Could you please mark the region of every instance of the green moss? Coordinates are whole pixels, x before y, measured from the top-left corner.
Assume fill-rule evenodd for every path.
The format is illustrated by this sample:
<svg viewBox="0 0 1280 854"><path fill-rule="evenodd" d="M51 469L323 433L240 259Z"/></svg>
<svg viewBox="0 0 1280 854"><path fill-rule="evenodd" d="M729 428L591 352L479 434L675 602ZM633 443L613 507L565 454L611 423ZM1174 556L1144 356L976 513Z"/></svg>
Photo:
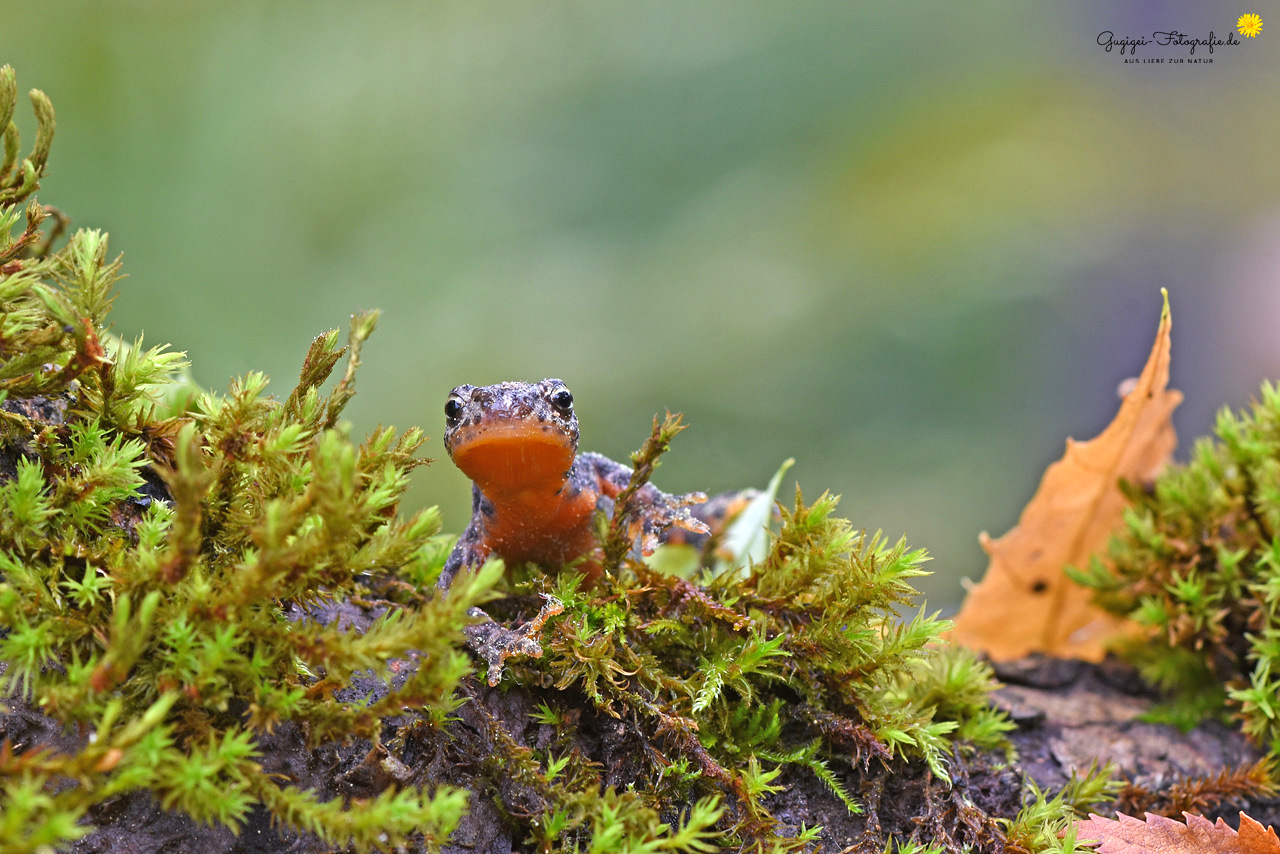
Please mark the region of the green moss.
<svg viewBox="0 0 1280 854"><path fill-rule="evenodd" d="M181 386L182 355L111 340L104 325L120 268L99 231L78 231L55 253L41 228L46 210L33 201L25 209L26 227L15 237L19 205L38 187L52 133L52 109L42 94L32 93L39 125L34 151L20 162L7 153L0 177L0 392L4 396L0 454L0 653L4 691L93 736L78 753L0 749L0 838L9 852L68 842L88 831L77 822L92 805L134 789L150 790L163 805L205 822L238 825L255 803L266 803L284 823L360 849L399 844L412 833L442 839L457 822L467 799L458 789L388 791L356 812L273 782L257 763L257 733L289 720L315 741L378 736L382 718L410 705L445 713L456 704L453 691L470 666L458 648L468 608L481 599L496 572L469 579L448 598L389 613L361 635L324 624L286 620L283 608L350 594L363 574L397 566L412 574L439 552L433 510L402 520L395 511L423 437L383 429L357 445L337 419L350 396L359 350L377 318L363 313L353 320L346 374L326 396L319 388L344 354L334 330L313 343L300 382L283 404L265 396L266 377L251 374L220 396ZM422 666L389 694L365 706L338 701L331 692L361 670L380 673L413 648ZM13 141L14 74L0 69L0 115Z"/></svg>
<svg viewBox="0 0 1280 854"><path fill-rule="evenodd" d="M1004 712L992 706L989 695L1000 686L989 665L968 648L957 646L944 646L928 656L916 660L898 678L890 693L890 700L906 705L933 710L934 718L955 722L954 738L962 747L1004 751L1008 762L1013 760L1013 750L1005 735L1017 727Z"/></svg>
<svg viewBox="0 0 1280 854"><path fill-rule="evenodd" d="M1160 712L1162 718L1189 726L1207 714L1235 713L1243 722L1245 732L1275 752L1280 746L1280 708L1275 701L1280 684L1280 388L1266 383L1250 412L1221 411L1216 424L1217 438L1197 441L1188 464L1168 468L1148 491L1130 487L1131 508L1126 514L1124 530L1112 541L1108 560L1095 560L1087 572L1075 573L1077 579L1098 589L1100 602L1115 612L1128 615L1150 631L1126 650L1150 681L1168 691L1175 700Z"/></svg>
<svg viewBox="0 0 1280 854"><path fill-rule="evenodd" d="M566 607L544 634L545 657L512 665L514 682L549 686L559 692L540 712L572 744L569 715L585 701L596 713L635 725L648 747L642 786L655 803L679 803L708 790L722 798L731 842L764 850L788 850L805 845L795 828L781 826L770 812L769 799L783 765L814 775L854 814L862 809L848 787L850 765L923 761L942 779L957 735L985 747L1007 747L1008 719L990 709L985 696L994 685L988 668L963 651L940 653L929 646L949 624L923 612L903 621L895 609L917 597L909 581L923 574L924 553L862 533L834 515L837 498L825 494L809 505L798 494L764 560L744 570L706 571L692 580L661 574L617 548L602 583L584 592L575 574L548 575L530 566L517 578L515 592L555 597ZM597 771L549 788L545 827L583 827L586 815L570 809L584 791L599 790L603 778ZM644 455L665 446L674 423L669 419L635 460L639 479L652 469ZM626 524L622 511L611 520L610 533ZM505 601L520 609L520 596Z"/></svg>
<svg viewBox="0 0 1280 854"><path fill-rule="evenodd" d="M1052 796L1038 788L1033 781L1029 786L1029 797L1017 816L1007 822L1007 838L1010 854L1087 854L1094 847L1077 844L1075 822L1100 809L1103 805L1113 803L1122 786L1113 765L1100 766L1094 765L1082 774L1074 773L1063 788Z"/></svg>

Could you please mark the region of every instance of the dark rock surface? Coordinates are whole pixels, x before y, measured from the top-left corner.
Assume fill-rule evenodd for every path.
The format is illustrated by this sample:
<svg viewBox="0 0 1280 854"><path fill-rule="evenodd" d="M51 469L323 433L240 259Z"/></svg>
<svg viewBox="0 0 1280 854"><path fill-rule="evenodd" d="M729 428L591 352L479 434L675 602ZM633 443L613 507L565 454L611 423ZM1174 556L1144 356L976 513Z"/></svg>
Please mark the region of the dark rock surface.
<svg viewBox="0 0 1280 854"><path fill-rule="evenodd" d="M1042 788L1059 789L1074 771L1085 772L1092 763L1114 762L1126 779L1150 790L1160 790L1178 779L1213 776L1225 769L1253 763L1265 754L1236 730L1216 722L1206 722L1185 733L1172 725L1146 722L1140 718L1160 701L1127 665L1111 658L1098 665L1034 656L994 668L1005 686L995 693L995 703L1009 712L1020 728L1011 734L1022 770ZM1280 824L1280 800L1252 800L1222 804L1204 813L1209 818L1224 817L1235 827L1241 809L1263 824Z"/></svg>

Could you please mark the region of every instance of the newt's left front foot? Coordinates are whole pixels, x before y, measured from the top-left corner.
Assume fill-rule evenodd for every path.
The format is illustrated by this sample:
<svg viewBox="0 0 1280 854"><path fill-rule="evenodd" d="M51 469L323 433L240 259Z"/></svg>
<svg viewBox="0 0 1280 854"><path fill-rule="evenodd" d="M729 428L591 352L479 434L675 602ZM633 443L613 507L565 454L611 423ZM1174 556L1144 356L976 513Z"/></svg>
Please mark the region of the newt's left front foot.
<svg viewBox="0 0 1280 854"><path fill-rule="evenodd" d="M676 496L655 491L656 495L645 495L640 512L631 512L628 522L628 539L643 556L651 555L661 543L669 541L678 542L690 539L689 534L699 539L711 535L711 529L697 514L696 508L707 501L706 495L700 491ZM685 532L673 536L674 531Z"/></svg>
<svg viewBox="0 0 1280 854"><path fill-rule="evenodd" d="M540 631L548 619L564 611L564 606L558 599L544 594L545 603L533 619L515 629L509 629L497 623L480 608L473 608L468 612L471 617L482 617L483 621L465 628L466 645L488 663L487 682L491 687L498 685L508 659L520 656L539 658L544 653L539 640Z"/></svg>

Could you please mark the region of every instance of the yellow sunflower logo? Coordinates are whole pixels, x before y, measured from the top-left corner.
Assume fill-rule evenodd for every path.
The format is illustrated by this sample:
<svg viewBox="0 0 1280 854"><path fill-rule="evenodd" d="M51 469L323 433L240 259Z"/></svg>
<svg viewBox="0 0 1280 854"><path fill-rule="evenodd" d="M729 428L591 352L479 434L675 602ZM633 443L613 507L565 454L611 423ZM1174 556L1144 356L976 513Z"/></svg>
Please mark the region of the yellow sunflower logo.
<svg viewBox="0 0 1280 854"><path fill-rule="evenodd" d="M1247 37L1254 37L1258 35L1262 29L1263 23L1257 14L1248 13L1240 16L1237 22L1237 27L1240 34Z"/></svg>

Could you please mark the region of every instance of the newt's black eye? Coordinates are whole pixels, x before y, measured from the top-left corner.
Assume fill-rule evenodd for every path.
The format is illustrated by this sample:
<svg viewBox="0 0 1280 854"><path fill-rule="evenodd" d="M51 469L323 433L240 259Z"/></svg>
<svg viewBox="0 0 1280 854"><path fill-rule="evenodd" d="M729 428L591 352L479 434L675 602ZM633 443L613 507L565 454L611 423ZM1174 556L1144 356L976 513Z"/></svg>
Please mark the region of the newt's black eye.
<svg viewBox="0 0 1280 854"><path fill-rule="evenodd" d="M444 409L447 421L451 422L455 421L461 416L463 409L463 404L457 395L451 395L446 402Z"/></svg>
<svg viewBox="0 0 1280 854"><path fill-rule="evenodd" d="M551 395L550 400L553 406L561 412L566 414L572 411L573 399L572 393L566 388L560 388Z"/></svg>

